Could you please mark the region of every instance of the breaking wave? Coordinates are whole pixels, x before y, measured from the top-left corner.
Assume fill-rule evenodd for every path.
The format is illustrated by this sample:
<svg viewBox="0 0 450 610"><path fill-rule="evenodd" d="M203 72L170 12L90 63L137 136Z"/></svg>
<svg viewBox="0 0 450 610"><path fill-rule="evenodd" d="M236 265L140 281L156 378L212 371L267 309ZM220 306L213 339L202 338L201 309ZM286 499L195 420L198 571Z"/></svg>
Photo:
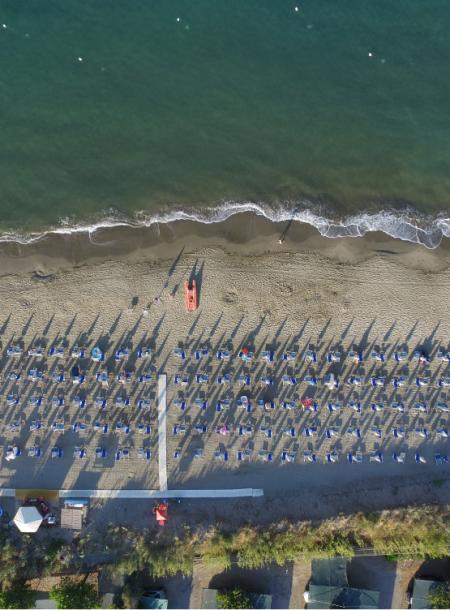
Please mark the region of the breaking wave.
<svg viewBox="0 0 450 610"><path fill-rule="evenodd" d="M321 215L320 207L307 201L300 206L296 203L271 207L260 203L248 202L224 202L220 205L201 209L195 208L172 210L151 215L141 211L132 218L126 218L113 214L109 214L99 221L90 224L74 223L65 220L58 226L42 232L22 235L11 231L0 235L0 241L17 242L24 244L32 243L52 234L66 234L87 233L94 243L95 232L105 228L154 226L160 224L166 224L180 220L186 220L208 224L223 222L234 215L247 212L262 216L274 222L285 222L294 221L314 226L322 236L329 238L352 237L361 237L370 232L382 232L394 238L422 245L430 249L437 248L444 237L450 237L450 217L443 214L433 217L422 215L412 210L401 211L393 210L361 213L341 218Z"/></svg>

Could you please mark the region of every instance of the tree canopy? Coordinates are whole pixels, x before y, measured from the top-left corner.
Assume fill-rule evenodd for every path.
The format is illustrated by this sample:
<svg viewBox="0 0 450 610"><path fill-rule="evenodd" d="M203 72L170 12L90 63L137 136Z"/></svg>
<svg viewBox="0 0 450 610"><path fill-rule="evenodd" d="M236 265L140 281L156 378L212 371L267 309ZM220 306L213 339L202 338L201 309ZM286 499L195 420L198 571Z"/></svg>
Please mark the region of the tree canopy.
<svg viewBox="0 0 450 610"><path fill-rule="evenodd" d="M431 608L436 609L446 609L450 608L450 581L448 581L430 590L428 597Z"/></svg>
<svg viewBox="0 0 450 610"><path fill-rule="evenodd" d="M224 590L217 593L217 600L218 608L225 610L230 609L248 609L253 608L248 594L240 587L237 586L232 589L228 590Z"/></svg>
<svg viewBox="0 0 450 610"><path fill-rule="evenodd" d="M71 609L100 608L100 601L99 596L92 585L85 582L79 582L69 578L63 578L58 586L54 587L50 593L50 597L55 601L58 609Z"/></svg>
<svg viewBox="0 0 450 610"><path fill-rule="evenodd" d="M8 589L0 592L0 608L10 609L33 608L35 607L36 595L35 591L30 590L25 584L16 583L15 585Z"/></svg>

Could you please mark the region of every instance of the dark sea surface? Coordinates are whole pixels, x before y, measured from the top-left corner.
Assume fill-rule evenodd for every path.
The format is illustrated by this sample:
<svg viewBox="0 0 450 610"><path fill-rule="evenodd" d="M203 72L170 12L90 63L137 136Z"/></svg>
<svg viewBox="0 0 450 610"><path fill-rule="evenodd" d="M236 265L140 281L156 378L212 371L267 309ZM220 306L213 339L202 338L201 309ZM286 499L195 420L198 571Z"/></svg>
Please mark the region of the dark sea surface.
<svg viewBox="0 0 450 610"><path fill-rule="evenodd" d="M216 221L243 208L277 219L295 218L313 224L325 235L361 234L374 228L433 248L450 229L450 0L44 0L0 0L0 233L18 236L54 228L68 230L75 226L119 221L149 223L183 216Z"/></svg>

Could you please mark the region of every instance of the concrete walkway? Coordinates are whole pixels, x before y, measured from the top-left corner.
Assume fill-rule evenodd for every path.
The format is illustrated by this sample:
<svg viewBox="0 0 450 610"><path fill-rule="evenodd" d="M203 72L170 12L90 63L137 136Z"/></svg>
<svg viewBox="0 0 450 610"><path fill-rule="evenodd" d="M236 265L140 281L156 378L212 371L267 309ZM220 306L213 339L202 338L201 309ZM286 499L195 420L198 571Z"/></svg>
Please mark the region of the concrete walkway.
<svg viewBox="0 0 450 610"><path fill-rule="evenodd" d="M167 490L168 486L167 479L167 442L166 438L167 416L167 399L166 395L167 387L167 377L165 373L158 375L158 393L157 398L158 420L158 457L159 479L159 485L161 491Z"/></svg>
<svg viewBox="0 0 450 610"><path fill-rule="evenodd" d="M263 496L263 489L241 488L242 489L192 490L138 490L128 489L106 490L98 489L76 490L60 490L59 493L60 498L87 498L130 499L134 498L139 499L166 498L164 499L185 498L229 498L252 497L259 497Z"/></svg>

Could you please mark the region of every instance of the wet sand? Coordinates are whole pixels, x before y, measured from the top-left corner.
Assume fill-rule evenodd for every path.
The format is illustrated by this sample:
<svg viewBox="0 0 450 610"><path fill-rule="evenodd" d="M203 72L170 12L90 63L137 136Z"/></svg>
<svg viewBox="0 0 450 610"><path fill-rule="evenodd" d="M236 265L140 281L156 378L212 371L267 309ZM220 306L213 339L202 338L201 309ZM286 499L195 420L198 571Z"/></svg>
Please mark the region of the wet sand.
<svg viewBox="0 0 450 610"><path fill-rule="evenodd" d="M347 351L355 343L368 351L376 344L390 353L406 343L411 351L421 344L432 350L449 345L450 254L447 243L434 251L377 235L359 239L331 240L320 237L313 229L292 225L281 245L277 242L287 225L275 225L255 216L243 215L220 225L200 226L185 221L149 229L115 229L100 231L91 238L55 236L28 246L2 244L0 288L2 307L0 322L3 374L13 366L4 356L7 345L20 339L26 348L40 337L49 345L60 340L71 346L84 334L88 348L100 342L110 354L126 341L134 348L150 341L155 347L154 371L166 371L171 379L178 371L193 375L200 370L190 350L206 342L211 346L211 361L200 365L215 379L220 369L212 357L216 348L230 340L235 351L242 345L252 345L257 353L271 345L280 352L296 345L301 352L313 343L323 359L316 371L319 377L328 372L324 357L329 348L338 346ZM277 410L270 418L276 433L269 447L277 458L275 464L237 464L234 455L243 439L236 435L225 443L231 454L228 464L219 464L211 457L220 444L212 428L224 421L235 429L242 423L250 423L257 429L266 413L216 413L213 405L200 414L192 404L183 414L172 404L180 390L171 385L168 396L168 450L169 488L263 487L266 497L297 496L308 490L308 506L311 512L321 496L337 507L367 508L395 503L395 496L407 480L409 487L403 495L415 500L429 495L431 482L437 478L448 481L447 467L437 467L431 462L434 451L446 452L445 444L434 436L425 446L411 438L411 452L418 446L429 459L429 464L393 464L390 459L393 445L391 439L379 443L389 458L384 464L347 465L302 464L302 451L310 447L303 438L287 443L278 433L284 425L294 425L299 431L312 416ZM52 463L48 456L38 464L26 457L7 463L2 455L0 478L2 487L104 487L157 488L156 409L148 415L153 429L151 443L154 458L148 467L133 458L123 466L110 464L99 467L91 457L81 464L73 462L71 448L80 440L71 433L64 435L68 458ZM184 312L181 282L194 274L199 284L200 308L194 315ZM4 405L11 383L4 379L2 394L3 425L20 416L27 426L36 416L30 409L18 414ZM298 463L282 466L279 461L280 450L293 448L298 443ZM172 356L173 349L181 344L192 356L182 364ZM328 447L322 438L314 439L312 448L322 461ZM190 431L184 439L169 434L174 424L184 423ZM201 439L192 432L192 425L203 421L211 433ZM376 439L365 439L358 448L366 453L378 448ZM430 368L433 385L446 368L433 362ZM199 444L205 448L204 460L193 461L190 451ZM379 421L387 435L394 420L390 412ZM124 416L114 407L107 415L113 424ZM143 441L136 434L127 441L134 452ZM99 440L93 433L85 443L92 453ZM440 420L433 411L426 425L437 429ZM80 417L75 410L64 410L69 424ZM372 414L362 421L366 431L377 422ZM209 392L212 405L219 394L213 380ZM0 444L5 447L13 438L3 429ZM405 424L413 428L420 423L420 416L411 416ZM49 447L56 439L47 433L40 444ZM390 377L398 371L391 363L382 370ZM44 416L49 424L58 414L49 409ZM171 459L176 447L183 451L182 460ZM299 361L297 374L302 377L308 368ZM273 367L274 376L282 377L282 364ZM409 362L408 375L414 379L416 366ZM265 441L259 438L253 441L256 453ZM319 420L323 427L330 421L325 411ZM347 412L340 423L345 428L352 415ZM404 402L419 400L411 390ZM263 375L260 360L252 375ZM113 434L108 441L113 448L118 440ZM195 389L185 394L189 401L194 398ZM368 362L364 374L371 375L372 365ZM87 411L88 423L98 414ZM260 384L253 392L255 397L262 392ZM31 444L29 433L20 442ZM350 447L342 442L342 456ZM427 398L437 400L435 389ZM110 361L111 373L118 367Z"/></svg>

